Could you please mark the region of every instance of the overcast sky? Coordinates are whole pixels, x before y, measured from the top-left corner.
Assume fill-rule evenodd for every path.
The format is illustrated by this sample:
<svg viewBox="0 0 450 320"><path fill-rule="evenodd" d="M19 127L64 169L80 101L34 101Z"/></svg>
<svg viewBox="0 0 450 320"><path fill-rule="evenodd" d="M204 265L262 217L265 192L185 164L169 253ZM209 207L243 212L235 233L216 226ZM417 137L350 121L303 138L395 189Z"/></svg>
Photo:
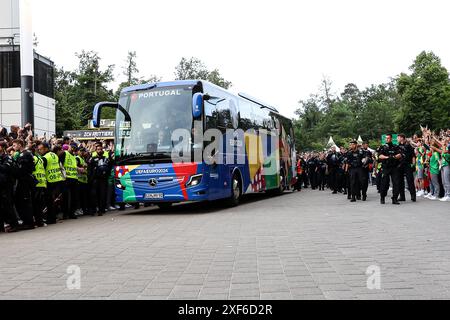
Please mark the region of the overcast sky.
<svg viewBox="0 0 450 320"><path fill-rule="evenodd" d="M416 55L423 50L433 50L441 59L443 64L450 70L450 7L445 0L409 1L319 0L305 1L193 0L111 0L107 1L93 0L39 0L34 2L33 26L39 41L38 52L53 59L56 64L67 69L75 69L77 61L74 54L84 49L98 51L104 65L114 64L117 81L123 81L122 68L128 51L137 51L140 76L159 75L165 80L173 80L175 67L182 57L194 56L202 60L210 69L217 68L226 79L233 82L233 92L244 92L278 107L282 114L293 116L299 100L317 91L324 74L331 79L335 93L340 93L346 83L352 82L363 88L373 83L383 83L401 72L407 72Z"/></svg>

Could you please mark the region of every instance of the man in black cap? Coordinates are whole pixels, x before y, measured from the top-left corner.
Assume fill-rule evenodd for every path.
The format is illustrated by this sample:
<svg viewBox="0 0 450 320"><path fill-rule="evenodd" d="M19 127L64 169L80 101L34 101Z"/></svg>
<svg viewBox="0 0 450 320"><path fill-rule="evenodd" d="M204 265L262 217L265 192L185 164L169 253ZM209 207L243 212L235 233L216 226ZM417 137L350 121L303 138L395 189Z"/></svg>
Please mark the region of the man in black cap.
<svg viewBox="0 0 450 320"><path fill-rule="evenodd" d="M368 189L369 181L369 176L371 171L370 168L372 164L373 166L373 159L372 152L369 150L367 142L363 142L362 146L362 150L364 155L363 162L362 170L363 178L363 182L361 187L363 196L363 201L367 200L366 199Z"/></svg>
<svg viewBox="0 0 450 320"><path fill-rule="evenodd" d="M4 223L8 223L10 227L9 231L12 232L18 231L19 224L16 216L14 212L13 196L14 178L14 168L15 164L13 160L6 152L8 146L5 141L0 141L0 232L5 232Z"/></svg>
<svg viewBox="0 0 450 320"><path fill-rule="evenodd" d="M333 146L328 154L326 159L328 168L329 179L328 183L330 188L331 189L333 194L337 194L338 188L338 181L337 177L339 164L339 157L336 151L336 147L334 146Z"/></svg>
<svg viewBox="0 0 450 320"><path fill-rule="evenodd" d="M348 151L346 156L347 160L347 171L349 172L350 184L350 190L347 192L351 193L351 202L356 202L356 199L362 190L363 201L366 201L367 195L363 189L361 189L364 182L363 177L363 172L362 168L363 166L364 152L358 148L357 140L350 141L350 150Z"/></svg>
<svg viewBox="0 0 450 320"><path fill-rule="evenodd" d="M386 144L380 147L379 152L379 159L382 164L382 176L381 180L380 203L385 205L385 198L387 194L389 187L390 178L392 178L393 187L393 191L392 204L399 205L398 199L399 191L399 167L402 156L401 151L399 147L393 144L392 139L392 135L388 134L386 137Z"/></svg>
<svg viewBox="0 0 450 320"><path fill-rule="evenodd" d="M407 182L409 191L411 196L411 201L416 202L416 193L413 174L415 169L415 152L413 147L408 143L404 134L398 134L399 147L403 155L403 157L399 169L399 194L400 196L399 201L406 201L405 194L405 188L404 177L406 177Z"/></svg>

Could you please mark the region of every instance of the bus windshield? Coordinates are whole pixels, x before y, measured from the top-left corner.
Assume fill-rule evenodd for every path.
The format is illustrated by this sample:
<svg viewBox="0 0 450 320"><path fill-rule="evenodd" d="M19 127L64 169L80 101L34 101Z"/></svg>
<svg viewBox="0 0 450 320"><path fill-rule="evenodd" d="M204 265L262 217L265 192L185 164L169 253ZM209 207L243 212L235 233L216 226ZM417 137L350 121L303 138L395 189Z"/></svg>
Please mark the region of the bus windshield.
<svg viewBox="0 0 450 320"><path fill-rule="evenodd" d="M167 157L171 152L176 142L172 141L172 134L175 129L185 129L191 132L193 120L191 104L192 96L192 87L167 87L165 88L156 88L144 91L128 92L122 93L119 104L126 109L130 116L131 121L126 121L123 113L118 110L116 118L116 134L117 140L116 144L117 156L156 154L161 154Z"/></svg>

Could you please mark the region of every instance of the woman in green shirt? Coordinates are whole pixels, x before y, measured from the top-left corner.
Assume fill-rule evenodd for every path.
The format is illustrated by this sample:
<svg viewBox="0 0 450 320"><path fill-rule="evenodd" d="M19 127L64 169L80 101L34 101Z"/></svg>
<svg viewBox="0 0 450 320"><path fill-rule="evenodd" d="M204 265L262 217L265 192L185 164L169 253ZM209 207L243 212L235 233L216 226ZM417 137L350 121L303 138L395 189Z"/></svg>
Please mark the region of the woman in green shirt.
<svg viewBox="0 0 450 320"><path fill-rule="evenodd" d="M433 186L432 190L432 194L427 198L431 200L436 200L439 198L440 188L439 180L440 164L441 154L437 151L433 150L432 156L430 158L430 162L429 162L431 177L431 182ZM435 149L437 148L432 148Z"/></svg>

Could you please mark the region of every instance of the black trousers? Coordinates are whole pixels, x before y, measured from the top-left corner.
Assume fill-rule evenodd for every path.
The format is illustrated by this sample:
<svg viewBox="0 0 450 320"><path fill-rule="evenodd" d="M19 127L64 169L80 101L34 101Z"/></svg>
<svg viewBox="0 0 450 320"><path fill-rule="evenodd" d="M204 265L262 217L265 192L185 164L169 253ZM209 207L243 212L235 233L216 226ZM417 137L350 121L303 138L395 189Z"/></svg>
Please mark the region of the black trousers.
<svg viewBox="0 0 450 320"><path fill-rule="evenodd" d="M317 186L317 172L316 172L312 170L308 172L308 176L311 186L312 189L315 189Z"/></svg>
<svg viewBox="0 0 450 320"><path fill-rule="evenodd" d="M333 192L337 192L338 190L338 181L337 172L337 168L329 168L329 172L328 179L329 177L328 183L329 181L329 187Z"/></svg>
<svg viewBox="0 0 450 320"><path fill-rule="evenodd" d="M308 179L307 173L304 170L301 176L301 180L303 184L304 188L307 188L309 184Z"/></svg>
<svg viewBox="0 0 450 320"><path fill-rule="evenodd" d="M400 181L399 168L395 167L386 167L382 169L381 186L381 188L380 195L383 200L387 195L387 193L389 189L390 180L392 177L393 189L393 199L397 200L399 193L399 183Z"/></svg>
<svg viewBox="0 0 450 320"><path fill-rule="evenodd" d="M319 188L319 190L324 190L325 182L326 184L326 179L325 170L321 169L319 169L317 173L317 185Z"/></svg>
<svg viewBox="0 0 450 320"><path fill-rule="evenodd" d="M376 177L376 181L377 191L380 192L381 190L381 181L382 173L382 169L381 169L377 172Z"/></svg>
<svg viewBox="0 0 450 320"><path fill-rule="evenodd" d="M93 183L92 194L94 201L96 201L96 204L99 210L99 213L105 213L106 211L106 204L108 188L108 179L94 179Z"/></svg>
<svg viewBox="0 0 450 320"><path fill-rule="evenodd" d="M78 201L79 203L78 190L78 180L76 179L67 179L64 183L63 198L63 213L64 217L69 217L74 216L75 211L79 208Z"/></svg>
<svg viewBox="0 0 450 320"><path fill-rule="evenodd" d="M19 179L18 182L15 194L15 204L17 212L24 225L29 226L34 226L33 212L32 201L32 191L34 187L32 184L35 183L28 179Z"/></svg>
<svg viewBox="0 0 450 320"><path fill-rule="evenodd" d="M14 211L13 195L13 191L11 186L6 186L2 185L0 192L0 228L2 231L4 227L4 223L8 224L12 227L17 227L18 223L16 215Z"/></svg>
<svg viewBox="0 0 450 320"><path fill-rule="evenodd" d="M58 209L61 203L62 199L62 186L63 182L58 182L54 183L47 183L46 203L47 209L47 224L52 224L56 223L56 218L58 211Z"/></svg>
<svg viewBox="0 0 450 320"><path fill-rule="evenodd" d="M362 188L364 181L363 174L364 176L363 168L359 167L357 168L350 168L349 171L350 188L348 192L351 193L351 198L355 198L360 195L362 190L363 197L366 194Z"/></svg>
<svg viewBox="0 0 450 320"><path fill-rule="evenodd" d="M367 168L361 168L362 173L362 177L361 188L362 195L367 195L368 188L369 184L369 169Z"/></svg>
<svg viewBox="0 0 450 320"><path fill-rule="evenodd" d="M416 198L416 193L414 181L413 170L410 165L402 165L399 169L399 195L401 199L405 199L405 177L408 185L408 189L411 196L411 200Z"/></svg>
<svg viewBox="0 0 450 320"><path fill-rule="evenodd" d="M38 226L43 224L44 214L43 212L45 207L47 189L42 187L36 187L34 190L33 195L33 199L32 203L33 209L33 214L35 222Z"/></svg>

